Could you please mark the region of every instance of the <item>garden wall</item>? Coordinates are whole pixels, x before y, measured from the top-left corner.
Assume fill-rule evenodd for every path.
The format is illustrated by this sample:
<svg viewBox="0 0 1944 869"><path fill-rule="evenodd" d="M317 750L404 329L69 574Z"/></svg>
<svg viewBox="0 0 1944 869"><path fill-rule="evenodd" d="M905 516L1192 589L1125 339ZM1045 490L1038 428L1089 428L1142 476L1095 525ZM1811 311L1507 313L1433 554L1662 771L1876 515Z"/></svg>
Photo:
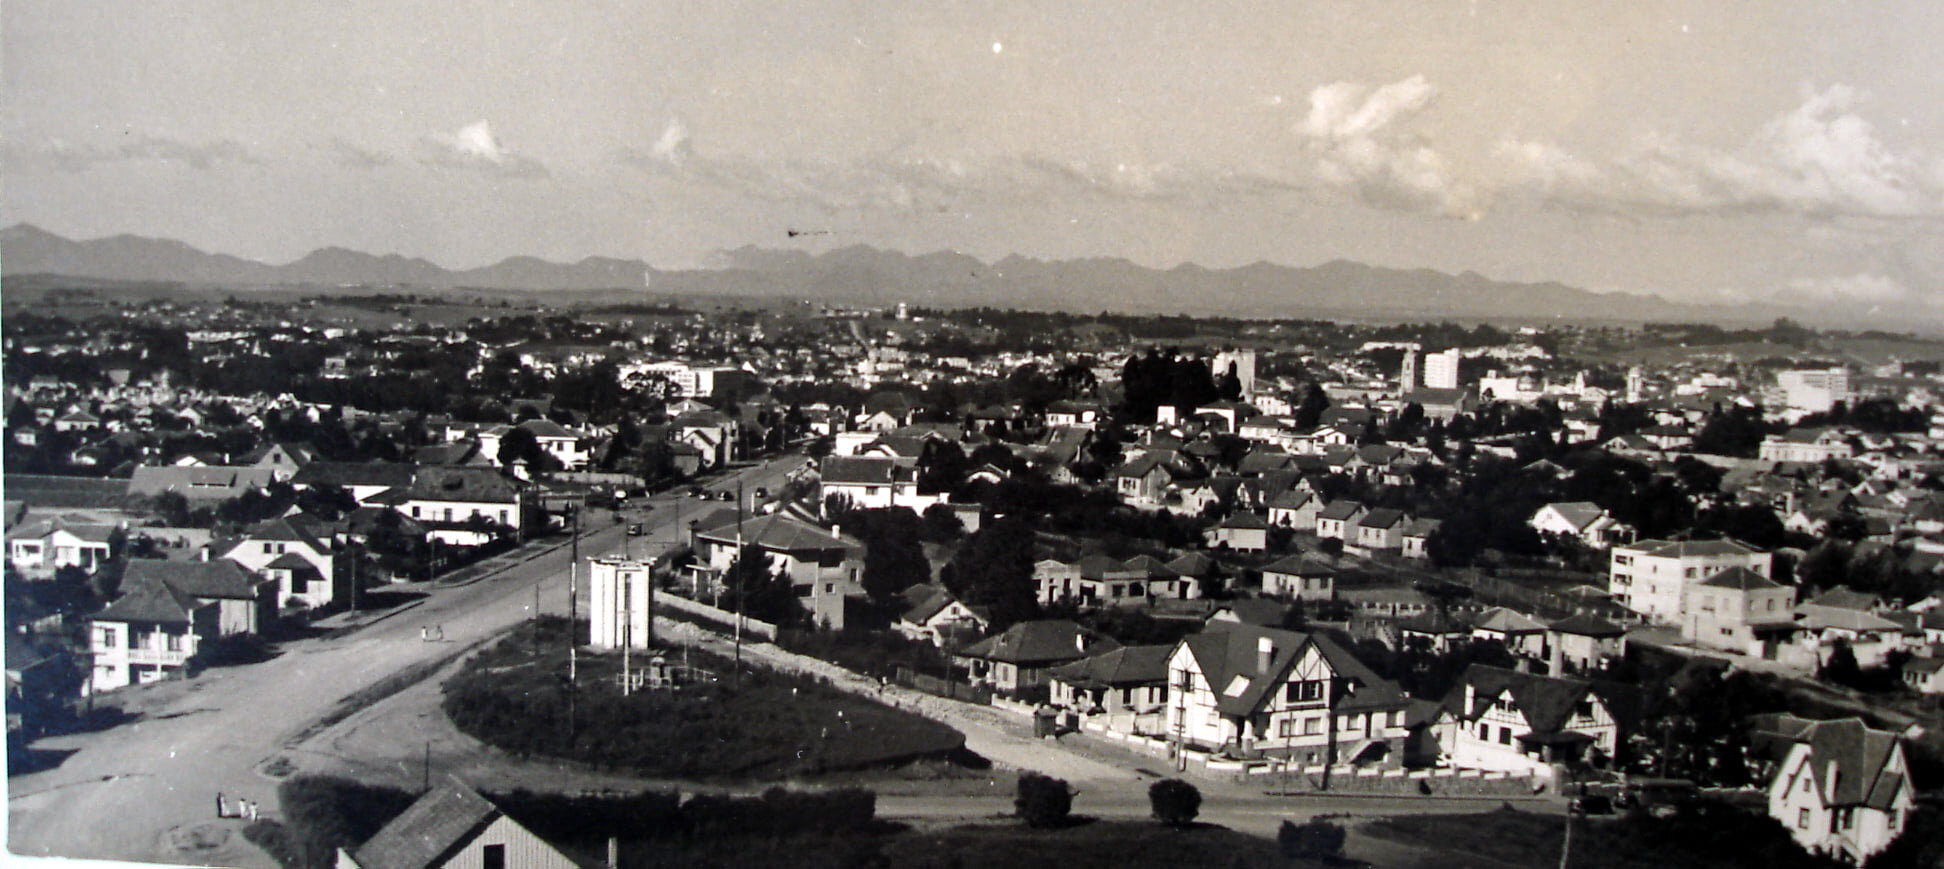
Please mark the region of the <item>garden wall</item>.
<svg viewBox="0 0 1944 869"><path fill-rule="evenodd" d="M709 621L721 626L726 630L732 630L738 617L736 613L724 610L670 593L657 594L655 604L668 607L691 616ZM777 635L777 625L744 616L742 620L745 635L773 642Z"/></svg>

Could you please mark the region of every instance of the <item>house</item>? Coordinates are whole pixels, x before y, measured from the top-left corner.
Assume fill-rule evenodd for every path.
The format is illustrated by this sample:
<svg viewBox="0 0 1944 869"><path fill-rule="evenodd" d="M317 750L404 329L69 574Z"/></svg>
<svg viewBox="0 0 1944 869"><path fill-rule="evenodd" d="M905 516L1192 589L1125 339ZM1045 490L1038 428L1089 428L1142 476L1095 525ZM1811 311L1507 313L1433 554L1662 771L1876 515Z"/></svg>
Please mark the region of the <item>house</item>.
<svg viewBox="0 0 1944 869"><path fill-rule="evenodd" d="M1343 648L1323 636L1244 624L1211 621L1203 632L1179 640L1168 658L1169 680L1165 733L1179 745L1244 758L1275 757L1309 765L1347 763L1400 766L1409 732L1406 717L1411 700L1393 683L1382 679Z"/></svg>
<svg viewBox="0 0 1944 869"><path fill-rule="evenodd" d="M490 468L426 466L414 470L408 485L371 496L369 503L393 508L426 526L432 538L452 546L479 546L504 537L518 537L537 511L533 487Z"/></svg>
<svg viewBox="0 0 1944 869"><path fill-rule="evenodd" d="M1621 687L1577 679L1536 675L1473 663L1447 695L1432 728L1442 752L1441 764L1459 768L1552 777L1554 764L1589 763L1598 766L1612 758L1624 735L1614 706L1628 704Z"/></svg>
<svg viewBox="0 0 1944 869"><path fill-rule="evenodd" d="M1336 597L1352 607L1360 615L1371 617L1393 619L1423 615L1432 610L1432 601L1430 597L1411 587L1374 587L1341 590L1336 593Z"/></svg>
<svg viewBox="0 0 1944 869"><path fill-rule="evenodd" d="M1146 604L1149 593L1149 572L1144 566L1127 563L1103 554L1096 554L1081 559L1072 566L1077 572L1075 583L1076 594L1072 599L1082 607L1118 606L1128 603Z"/></svg>
<svg viewBox="0 0 1944 869"><path fill-rule="evenodd" d="M1790 745L1767 789L1768 814L1787 828L1796 842L1808 851L1858 865L1883 849L1902 832L1915 803L1915 791L1901 743L1896 733L1871 729L1859 718L1817 722L1782 717L1780 731Z"/></svg>
<svg viewBox="0 0 1944 869"><path fill-rule="evenodd" d="M1500 642L1510 653L1537 658L1546 657L1546 626L1535 619L1506 607L1496 607L1479 614L1472 624L1471 639Z"/></svg>
<svg viewBox="0 0 1944 869"><path fill-rule="evenodd" d="M1349 544L1354 526L1368 511L1360 502L1346 499L1340 499L1326 505L1317 515L1315 530L1317 535L1322 538L1343 540Z"/></svg>
<svg viewBox="0 0 1944 869"><path fill-rule="evenodd" d="M1269 523L1274 526L1307 530L1313 530L1316 526L1316 517L1323 507L1323 500L1318 496L1306 490L1292 488L1269 498L1267 502Z"/></svg>
<svg viewBox="0 0 1944 869"><path fill-rule="evenodd" d="M1855 455L1855 448L1848 438L1836 430L1827 428L1794 428L1782 434L1767 435L1759 446L1758 458L1763 461L1776 462L1798 462L1808 464L1818 464L1827 459L1848 459Z"/></svg>
<svg viewBox="0 0 1944 869"><path fill-rule="evenodd" d="M92 523L70 523L59 517L27 519L5 531L8 566L27 578L49 578L63 567L77 567L91 574L110 559L113 539L118 529L112 525Z"/></svg>
<svg viewBox="0 0 1944 869"><path fill-rule="evenodd" d="M909 639L929 642L941 649L954 649L974 641L988 629L991 620L968 605L959 600L941 585L921 584L908 589L902 594L909 605L894 626L899 633Z"/></svg>
<svg viewBox="0 0 1944 869"><path fill-rule="evenodd" d="M1633 537L1632 529L1612 517L1608 511L1591 502L1559 502L1543 505L1527 523L1540 534L1576 539L1587 546L1605 548L1614 543L1631 541Z"/></svg>
<svg viewBox="0 0 1944 869"><path fill-rule="evenodd" d="M1208 531L1208 546L1213 547L1225 546L1235 551L1258 552L1268 549L1267 533L1269 526L1262 518L1247 510L1238 510Z"/></svg>
<svg viewBox="0 0 1944 869"><path fill-rule="evenodd" d="M1335 596L1335 580L1337 572L1334 568L1314 558L1306 556L1288 556L1262 568L1262 581L1263 593L1299 601L1308 600L1332 600Z"/></svg>
<svg viewBox="0 0 1944 869"><path fill-rule="evenodd" d="M1602 669L1605 661L1623 654L1625 630L1620 626L1590 614L1578 614L1548 623L1546 640L1549 650L1549 668L1554 675L1565 673L1567 664L1582 672Z"/></svg>
<svg viewBox="0 0 1944 869"><path fill-rule="evenodd" d="M300 490L316 487L336 488L346 491L360 504L364 504L375 496L393 489L404 488L411 485L415 469L412 464L399 462L348 462L314 461L297 470L289 479L292 486Z"/></svg>
<svg viewBox="0 0 1944 869"><path fill-rule="evenodd" d="M111 604L89 618L90 651L92 662L89 691L104 692L131 685L151 683L184 672L205 638L217 635L217 605L201 602L160 582L139 582L131 584L124 581L124 592Z"/></svg>
<svg viewBox="0 0 1944 869"><path fill-rule="evenodd" d="M1408 523L1408 517L1401 511L1389 508L1376 508L1368 511L1355 520L1346 523L1344 534L1345 549L1356 555L1398 550L1402 544L1402 534Z"/></svg>
<svg viewBox="0 0 1944 869"><path fill-rule="evenodd" d="M1914 692L1925 695L1933 695L1944 694L1944 672L1944 657L1914 657L1905 663L1902 674L1904 683Z"/></svg>
<svg viewBox="0 0 1944 869"><path fill-rule="evenodd" d="M122 582L123 591L138 590L146 584L160 584L195 601L197 605L212 604L216 606L215 634L204 639L261 633L273 623L277 610L277 587L274 581L255 575L232 561L167 561L133 558L125 567Z"/></svg>
<svg viewBox="0 0 1944 869"><path fill-rule="evenodd" d="M1034 566L1033 576L1037 589L1037 600L1041 606L1047 606L1059 601L1077 599L1080 594L1080 569L1077 562L1071 563L1051 558L1038 560Z"/></svg>
<svg viewBox="0 0 1944 869"><path fill-rule="evenodd" d="M1397 626L1400 643L1406 647L1415 647L1442 654L1451 651L1454 647L1471 641L1472 628L1469 623L1444 610L1435 609L1422 615L1400 621Z"/></svg>
<svg viewBox="0 0 1944 869"><path fill-rule="evenodd" d="M295 604L311 608L323 607L349 597L350 569L342 569L330 545L313 532L309 523L290 517L262 521L227 543L217 557L229 560L278 583L278 608L285 608Z"/></svg>
<svg viewBox="0 0 1944 869"><path fill-rule="evenodd" d="M1400 556L1416 560L1429 559L1428 542L1440 526L1442 521L1436 519L1416 518L1407 524L1400 536Z"/></svg>
<svg viewBox="0 0 1944 869"><path fill-rule="evenodd" d="M1795 642L1814 654L1814 666L1821 666L1839 644L1849 647L1861 667L1881 666L1888 654L1903 648L1903 626L1872 611L1874 598L1840 587L1796 606L1794 621L1787 626L1793 631ZM1811 662L1798 660L1806 667Z"/></svg>
<svg viewBox="0 0 1944 869"><path fill-rule="evenodd" d="M156 466L142 465L136 467L128 483L127 493L131 495L149 497L170 493L180 494L192 504L217 502L233 499L249 492L260 490L277 481L276 470L268 468L216 466Z"/></svg>
<svg viewBox="0 0 1944 869"><path fill-rule="evenodd" d="M699 521L690 536L697 556L698 586L713 587L746 547L753 547L771 560L771 570L788 573L800 601L816 623L840 630L846 622L847 600L864 596L861 578L865 547L859 541L780 512L739 520L735 510L722 510Z"/></svg>
<svg viewBox="0 0 1944 869"><path fill-rule="evenodd" d="M1165 731L1165 708L1168 680L1168 658L1174 647L1166 645L1144 645L1118 648L1055 668L1050 673L1050 704L1085 716L1112 733L1161 736Z"/></svg>
<svg viewBox="0 0 1944 869"><path fill-rule="evenodd" d="M915 463L887 457L853 457L827 456L820 464L818 501L820 505L828 504L832 498L844 499L855 509L872 509L904 506L920 513L934 504L945 502L946 494L920 494L918 488L918 472Z"/></svg>
<svg viewBox="0 0 1944 869"><path fill-rule="evenodd" d="M338 851L336 869L433 869L440 866L455 869L586 869L591 866L564 853L510 817L495 804L454 778L429 790L356 849Z"/></svg>
<svg viewBox="0 0 1944 869"><path fill-rule="evenodd" d="M1775 658L1774 642L1779 638L1775 628L1782 628L1781 636L1785 638L1794 620L1795 588L1781 584L1744 567L1733 567L1686 586L1680 626L1683 639L1703 647L1769 658Z"/></svg>
<svg viewBox="0 0 1944 869"><path fill-rule="evenodd" d="M1648 618L1670 624L1679 624L1686 586L1732 567L1744 567L1764 577L1771 575L1771 554L1733 540L1699 541L1648 540L1613 547L1610 553L1610 573L1609 590L1616 602Z"/></svg>
<svg viewBox="0 0 1944 869"><path fill-rule="evenodd" d="M1003 694L1017 694L1027 689L1048 684L1052 668L1120 647L1114 639L1067 620L1037 620L1017 623L1001 633L966 646L954 656L954 663L967 669L973 681L987 683Z"/></svg>
<svg viewBox="0 0 1944 869"><path fill-rule="evenodd" d="M243 456L241 461L244 465L270 470L277 481L289 481L305 466L318 459L317 451L309 443L295 442L273 442Z"/></svg>

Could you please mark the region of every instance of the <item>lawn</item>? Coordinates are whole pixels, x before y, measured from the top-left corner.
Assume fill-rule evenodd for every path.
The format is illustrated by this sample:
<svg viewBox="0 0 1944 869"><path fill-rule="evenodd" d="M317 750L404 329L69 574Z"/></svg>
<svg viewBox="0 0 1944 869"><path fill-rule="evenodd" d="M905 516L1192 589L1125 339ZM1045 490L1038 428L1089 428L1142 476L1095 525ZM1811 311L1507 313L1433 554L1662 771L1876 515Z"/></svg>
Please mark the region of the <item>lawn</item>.
<svg viewBox="0 0 1944 869"><path fill-rule="evenodd" d="M531 627L521 627L476 657L445 686L444 710L460 730L515 755L557 757L645 775L708 780L769 780L835 771L881 768L922 760L946 758L963 748L964 736L949 726L808 679L747 667L740 679L734 678L732 662L697 652L689 654L690 665L719 674L719 680L670 690L642 690L625 697L618 691L619 655L581 656L577 693L570 722L563 623L544 624L537 656Z"/></svg>
<svg viewBox="0 0 1944 869"><path fill-rule="evenodd" d="M1574 819L1571 865L1585 869L1683 869L1709 867L1738 867L1774 869L1833 867L1832 863L1801 851L1780 824L1765 816L1721 803L1704 801L1687 806L1671 818L1656 818L1643 815ZM1524 867L1558 867L1565 829L1563 816L1502 810L1466 815L1418 815L1374 820L1360 829L1366 835L1425 849L1439 856L1418 864L1426 868L1464 863Z"/></svg>

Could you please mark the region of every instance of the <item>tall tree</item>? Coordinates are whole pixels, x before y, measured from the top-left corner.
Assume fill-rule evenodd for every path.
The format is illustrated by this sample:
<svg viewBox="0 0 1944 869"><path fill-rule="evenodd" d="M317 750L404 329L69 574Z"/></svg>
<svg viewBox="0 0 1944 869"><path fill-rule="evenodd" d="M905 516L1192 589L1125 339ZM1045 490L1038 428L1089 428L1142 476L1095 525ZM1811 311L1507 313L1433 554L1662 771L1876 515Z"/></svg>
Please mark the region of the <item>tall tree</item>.
<svg viewBox="0 0 1944 869"><path fill-rule="evenodd" d="M1033 618L1037 609L1037 596L1033 578L1035 533L1031 525L1017 516L1006 516L986 525L972 535L947 566L943 577L949 589L967 604L982 608L989 614L995 629L1002 629L1018 621Z"/></svg>

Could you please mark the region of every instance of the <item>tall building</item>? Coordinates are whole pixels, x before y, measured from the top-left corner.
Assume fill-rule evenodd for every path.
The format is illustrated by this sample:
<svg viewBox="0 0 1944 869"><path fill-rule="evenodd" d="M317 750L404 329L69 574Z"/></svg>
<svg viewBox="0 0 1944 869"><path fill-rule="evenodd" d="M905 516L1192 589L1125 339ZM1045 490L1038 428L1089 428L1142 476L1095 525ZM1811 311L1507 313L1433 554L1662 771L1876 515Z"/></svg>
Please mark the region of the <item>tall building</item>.
<svg viewBox="0 0 1944 869"><path fill-rule="evenodd" d="M1210 373L1218 380L1223 377L1232 364L1235 368L1243 396L1253 395L1256 378L1257 355L1255 349L1222 350L1213 357Z"/></svg>
<svg viewBox="0 0 1944 869"><path fill-rule="evenodd" d="M1625 387L1626 399L1627 403L1637 403L1643 400L1645 393L1645 376L1643 367L1636 365L1629 368L1626 377Z"/></svg>
<svg viewBox="0 0 1944 869"><path fill-rule="evenodd" d="M1814 413L1829 411L1837 401L1847 402L1851 398L1849 374L1842 366L1819 370L1794 370L1778 372L1777 383L1784 393L1786 406L1792 410Z"/></svg>
<svg viewBox="0 0 1944 869"><path fill-rule="evenodd" d="M1459 382L1459 366L1462 356L1460 350L1455 347L1425 357L1423 372L1423 386L1432 389L1457 389Z"/></svg>
<svg viewBox="0 0 1944 869"><path fill-rule="evenodd" d="M1420 384L1418 377L1418 361L1419 349L1417 345L1411 345L1405 349L1402 359L1399 380L1399 394L1407 394L1417 389Z"/></svg>

